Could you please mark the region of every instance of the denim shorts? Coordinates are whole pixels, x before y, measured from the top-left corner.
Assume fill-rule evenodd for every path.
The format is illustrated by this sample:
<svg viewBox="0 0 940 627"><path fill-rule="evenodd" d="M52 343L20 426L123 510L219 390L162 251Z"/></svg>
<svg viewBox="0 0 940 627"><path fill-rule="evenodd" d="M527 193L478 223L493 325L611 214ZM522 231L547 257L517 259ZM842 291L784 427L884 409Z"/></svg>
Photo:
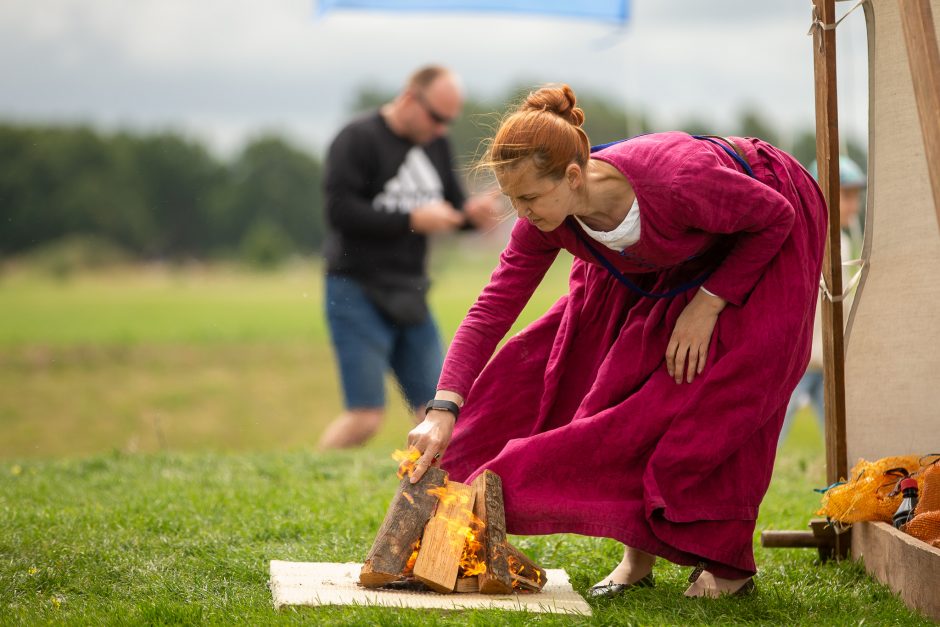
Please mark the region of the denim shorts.
<svg viewBox="0 0 940 627"><path fill-rule="evenodd" d="M383 408L385 404L385 377L389 369L393 372L405 398L412 408L418 408L434 396L443 362L442 346L436 324L430 314L422 324L402 326L395 325L382 315L367 297L359 284L349 277L327 274L325 282L326 312L333 346L340 372L346 409L366 409Z"/></svg>

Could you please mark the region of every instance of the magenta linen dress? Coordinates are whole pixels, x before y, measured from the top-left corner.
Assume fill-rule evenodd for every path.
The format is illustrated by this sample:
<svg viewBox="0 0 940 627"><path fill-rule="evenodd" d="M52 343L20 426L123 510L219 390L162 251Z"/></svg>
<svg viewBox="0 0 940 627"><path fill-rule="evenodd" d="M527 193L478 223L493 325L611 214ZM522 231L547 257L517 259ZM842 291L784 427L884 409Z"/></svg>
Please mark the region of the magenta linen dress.
<svg viewBox="0 0 940 627"><path fill-rule="evenodd" d="M594 244L620 270L649 292L665 292L714 269L703 287L729 301L717 320L704 372L691 383L676 384L666 371L664 353L675 322L696 288L663 300L638 296L597 263L568 223L547 234L520 219L491 279L461 325L451 345L437 388L461 393L467 400L441 465L455 481L468 481L487 468L503 479L508 532L519 534L573 533L612 538L683 565L708 560L716 574L755 571L752 537L759 506L771 477L778 436L788 399L808 363L827 218L824 201L812 177L789 155L758 139L734 138L754 170L755 181L718 146L678 132L640 136L592 154L618 168L635 188L641 219L641 239L621 253ZM513 338L489 360L562 247L574 255L569 291L546 314Z"/></svg>

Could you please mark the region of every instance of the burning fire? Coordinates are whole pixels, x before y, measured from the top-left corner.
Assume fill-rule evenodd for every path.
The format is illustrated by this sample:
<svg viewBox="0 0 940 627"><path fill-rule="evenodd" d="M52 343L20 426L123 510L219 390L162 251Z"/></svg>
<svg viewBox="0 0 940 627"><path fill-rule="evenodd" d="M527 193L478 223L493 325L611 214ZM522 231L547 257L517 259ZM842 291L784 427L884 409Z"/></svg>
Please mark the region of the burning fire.
<svg viewBox="0 0 940 627"><path fill-rule="evenodd" d="M438 498L443 504L448 506L457 503L455 504L466 506L469 502L470 498L468 494L464 493L457 493L448 489L445 481L445 485L440 487L429 489L427 493ZM464 507L464 512L469 511L470 510Z"/></svg>
<svg viewBox="0 0 940 627"><path fill-rule="evenodd" d="M535 571L532 573L528 572L524 564L511 555L508 558L508 564L510 572L514 575L531 580L540 585L542 585L542 572L538 569L531 569ZM517 580L513 578L512 585L514 589L521 587L522 584Z"/></svg>
<svg viewBox="0 0 940 627"><path fill-rule="evenodd" d="M413 551L408 560L404 569L402 573L403 576L408 577L412 575L417 558L419 553L421 541L420 538L413 544Z"/></svg>
<svg viewBox="0 0 940 627"><path fill-rule="evenodd" d="M480 539L485 525L472 511L468 506L470 502L470 495L449 490L445 482L445 486L429 489L427 493L438 498L441 503L448 506L455 505L460 507L461 520L443 518L448 525L451 537L454 541L463 543L463 550L459 563L459 576L470 577L486 573L486 564L482 554L483 545ZM412 446L407 451L395 450L391 456L400 463L397 472L398 477L411 476L421 456L421 452ZM411 577L420 549L420 538L415 544L402 575ZM413 498L405 491L402 495L413 504ZM468 518L470 523L464 525L463 520Z"/></svg>
<svg viewBox="0 0 940 627"><path fill-rule="evenodd" d="M471 513L471 520L470 525L465 527L461 530L466 540L459 564L461 576L468 577L482 574L486 572L486 564L482 556L483 543L478 539L481 537L484 525L483 521Z"/></svg>
<svg viewBox="0 0 940 627"><path fill-rule="evenodd" d="M395 450L392 455L393 459L399 462L397 474L399 478L403 478L406 474L411 477L418 460L422 454L414 447L409 447L408 451Z"/></svg>
<svg viewBox="0 0 940 627"><path fill-rule="evenodd" d="M448 490L446 483L441 487L429 489L428 494L436 496L442 504L460 506L460 520L443 517L450 531L449 535L454 541L463 543L463 550L459 563L459 574L463 577L475 576L486 572L486 564L481 554L483 546L480 540L484 526L483 521L475 515L469 507L470 499L469 495ZM470 519L468 525L462 522L466 519Z"/></svg>

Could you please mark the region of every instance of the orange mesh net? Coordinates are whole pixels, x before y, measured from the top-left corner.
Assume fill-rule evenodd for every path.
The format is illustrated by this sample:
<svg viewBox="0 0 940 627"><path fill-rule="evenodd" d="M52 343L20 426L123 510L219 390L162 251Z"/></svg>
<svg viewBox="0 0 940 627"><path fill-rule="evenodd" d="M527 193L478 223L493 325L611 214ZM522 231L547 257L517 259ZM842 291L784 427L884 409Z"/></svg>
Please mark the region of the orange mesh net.
<svg viewBox="0 0 940 627"><path fill-rule="evenodd" d="M916 514L932 511L940 511L940 463L934 463L926 467L920 474L919 493L919 498L918 505L915 511Z"/></svg>
<svg viewBox="0 0 940 627"><path fill-rule="evenodd" d="M885 475L885 471L896 468L905 468L910 474L915 472L921 467L919 455L882 458L872 463L861 458L849 473L849 480L826 491L822 500L822 507L817 514L826 516L831 520L846 524L863 521L879 521L890 522L902 499L902 495L890 495L896 484L896 478Z"/></svg>
<svg viewBox="0 0 940 627"><path fill-rule="evenodd" d="M940 463L934 463L923 470L919 477L919 499L914 518L904 525L901 530L935 547L940 548Z"/></svg>

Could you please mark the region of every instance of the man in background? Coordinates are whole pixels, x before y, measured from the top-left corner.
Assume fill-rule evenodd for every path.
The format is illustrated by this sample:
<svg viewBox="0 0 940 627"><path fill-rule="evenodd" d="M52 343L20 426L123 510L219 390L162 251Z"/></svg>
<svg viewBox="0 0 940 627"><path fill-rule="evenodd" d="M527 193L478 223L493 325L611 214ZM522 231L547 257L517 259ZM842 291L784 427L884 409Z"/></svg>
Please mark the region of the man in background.
<svg viewBox="0 0 940 627"><path fill-rule="evenodd" d="M428 236L468 228L489 228L496 223L494 195L481 195L467 199L455 174L447 131L462 109L463 95L457 76L446 68L434 65L417 69L394 100L377 110L354 120L339 132L329 149L325 165L324 189L327 221L325 299L329 328L342 382L345 411L328 426L319 443L321 450L363 445L379 428L385 415L385 374L392 370L418 422L423 419L425 401L434 397L444 354L436 323L427 306L429 282L426 265Z"/></svg>
<svg viewBox="0 0 940 627"><path fill-rule="evenodd" d="M867 183L867 179L859 166L847 156L840 156L839 161L840 183L840 226L841 258L843 263L857 257L860 250L862 232L859 216L862 203L862 195ZM817 305L811 357L807 370L793 392L786 411L785 418L778 442L778 446L783 443L791 428L795 415L799 410L809 406L813 408L821 432L824 432L825 413L824 408L823 361L821 325L821 307ZM843 314L846 318L851 308L854 291L848 287L849 274L843 265L843 288L848 295L843 301ZM817 174L817 165L814 161L809 168L815 178Z"/></svg>

